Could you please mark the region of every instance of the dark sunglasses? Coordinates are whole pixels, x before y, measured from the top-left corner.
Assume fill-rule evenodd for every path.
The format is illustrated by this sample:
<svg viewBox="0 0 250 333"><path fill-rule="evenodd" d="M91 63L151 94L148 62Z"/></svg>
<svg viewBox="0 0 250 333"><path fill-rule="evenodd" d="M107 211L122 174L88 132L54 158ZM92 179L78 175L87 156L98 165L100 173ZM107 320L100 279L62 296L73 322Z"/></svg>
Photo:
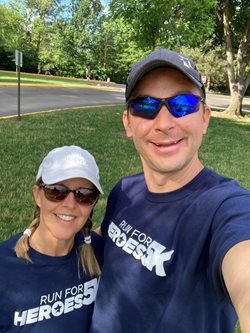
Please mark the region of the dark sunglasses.
<svg viewBox="0 0 250 333"><path fill-rule="evenodd" d="M55 202L59 202L65 199L71 191L74 195L75 199L79 204L86 205L92 205L96 203L99 197L99 192L95 189L85 188L81 187L77 189L72 190L65 186L60 184L49 185L45 184L41 184L40 187L43 188L44 193L47 200Z"/></svg>
<svg viewBox="0 0 250 333"><path fill-rule="evenodd" d="M148 119L154 119L157 115L161 109L163 105L166 105L169 111L174 117L179 118L197 112L199 109L199 102L205 102L203 98L199 96L192 94L181 94L166 98L161 99L159 98L154 98L149 96L141 97L136 98L130 101L128 101L127 105L129 110L132 115L137 116Z"/></svg>

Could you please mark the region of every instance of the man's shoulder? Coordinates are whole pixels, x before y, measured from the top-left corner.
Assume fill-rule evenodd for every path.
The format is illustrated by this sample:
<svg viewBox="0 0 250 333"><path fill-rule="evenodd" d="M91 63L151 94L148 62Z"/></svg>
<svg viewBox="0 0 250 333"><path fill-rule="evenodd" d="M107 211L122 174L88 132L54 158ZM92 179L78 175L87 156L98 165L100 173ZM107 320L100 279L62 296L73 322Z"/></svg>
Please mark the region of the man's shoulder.
<svg viewBox="0 0 250 333"><path fill-rule="evenodd" d="M211 170L208 170L207 174L198 186L198 190L194 194L196 197L195 203L199 203L199 210L202 214L206 214L208 216L216 213L219 220L222 220L222 215L229 216L229 215L233 216L237 211L239 215L240 214L249 214L250 208L250 190L243 187L234 179L226 177L215 172Z"/></svg>
<svg viewBox="0 0 250 333"><path fill-rule="evenodd" d="M205 176L206 180L204 181L203 182L203 187L207 187L208 193L211 191L215 194L217 193L221 195L223 193L226 195L250 195L250 190L241 186L237 180L217 173L214 171L210 169L206 168L206 171Z"/></svg>
<svg viewBox="0 0 250 333"><path fill-rule="evenodd" d="M142 172L132 175L131 175L124 177L118 181L119 182L115 185L113 190L117 190L122 191L127 190L132 187L131 186L135 187L136 186L140 186L144 187L146 185L145 180L144 173Z"/></svg>

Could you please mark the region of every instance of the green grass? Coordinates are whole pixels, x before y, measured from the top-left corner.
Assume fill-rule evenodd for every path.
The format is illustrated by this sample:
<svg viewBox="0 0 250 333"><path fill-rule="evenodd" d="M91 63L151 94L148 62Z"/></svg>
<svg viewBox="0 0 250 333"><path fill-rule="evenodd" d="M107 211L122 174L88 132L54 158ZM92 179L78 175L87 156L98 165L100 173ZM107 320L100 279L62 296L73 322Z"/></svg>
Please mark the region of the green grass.
<svg viewBox="0 0 250 333"><path fill-rule="evenodd" d="M112 187L121 177L141 171L140 161L134 149L132 141L126 138L122 123L122 116L123 106L109 107L104 107L84 108L76 110L67 110L58 112L24 116L21 121L11 120L0 120L0 149L1 157L0 172L1 176L0 181L0 217L1 221L0 228L0 239L6 239L18 231L24 229L31 219L33 212L33 204L31 192L37 170L41 160L46 155L48 151L57 146L76 144L81 146L93 153L100 168L101 180L105 194L98 203L94 216L95 225L100 224L104 212L107 196ZM224 175L235 178L245 187L250 188L250 156L249 152L250 140L250 121L243 122L214 117L212 117L208 133L204 138L204 142L200 152L200 157L204 164Z"/></svg>
<svg viewBox="0 0 250 333"><path fill-rule="evenodd" d="M124 134L122 119L123 106L106 107L85 108L76 110L69 110L51 113L23 116L21 121L11 120L0 120L0 149L1 157L0 172L1 176L0 181L0 221L0 239L3 240L22 230L30 223L33 213L34 205L31 193L38 167L43 157L54 147L73 144L82 146L94 155L100 168L101 181L105 194L99 201L95 209L94 220L96 226L100 224L105 210L107 196L112 187L121 177L141 171L141 165L132 143ZM250 121L238 121L216 117L212 117L208 133L204 138L204 142L200 152L200 157L204 164L222 174L236 179L244 186L250 189L250 156L249 152L250 142ZM240 333L239 327L235 333Z"/></svg>
<svg viewBox="0 0 250 333"><path fill-rule="evenodd" d="M123 106L111 107L101 107L57 112L23 117L21 121L5 120L0 120L0 150L1 154L0 175L0 189L1 193L0 202L0 215L1 220L0 229L0 238L5 239L17 232L24 229L30 222L33 212L33 204L31 192L37 170L41 160L46 155L48 151L57 146L76 144L81 146L93 153L100 167L101 179L105 194L99 201L94 214L94 221L99 224L102 218L108 193L116 181L122 176L139 170L139 160L134 152L132 143L125 138L121 121Z"/></svg>
<svg viewBox="0 0 250 333"><path fill-rule="evenodd" d="M84 86L93 84L93 83L97 84L99 82L97 81L89 81L82 79L66 78L47 75L30 74L26 73L21 73L21 83L30 84L37 84L68 85L75 85ZM4 71L0 71L0 83L16 83L17 81L17 76L16 72Z"/></svg>

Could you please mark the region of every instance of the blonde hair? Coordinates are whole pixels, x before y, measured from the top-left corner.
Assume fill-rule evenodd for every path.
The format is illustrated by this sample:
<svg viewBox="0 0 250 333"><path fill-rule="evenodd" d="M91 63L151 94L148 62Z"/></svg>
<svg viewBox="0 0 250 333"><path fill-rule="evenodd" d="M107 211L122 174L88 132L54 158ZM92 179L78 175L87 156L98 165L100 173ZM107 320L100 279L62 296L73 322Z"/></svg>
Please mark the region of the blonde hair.
<svg viewBox="0 0 250 333"><path fill-rule="evenodd" d="M91 276L98 276L101 274L101 270L96 258L93 248L93 246L88 242L89 243L85 242L79 248L78 254L79 262L85 273L89 274ZM86 238L90 236L90 232L92 228L92 221L90 216L88 220L83 227L83 230L84 238Z"/></svg>
<svg viewBox="0 0 250 333"><path fill-rule="evenodd" d="M24 234L20 237L15 246L14 249L18 258L26 259L27 260L31 262L33 262L32 261L28 253L29 249L29 237L26 233L22 233ZM32 222L31 223L28 227L28 228L31 232L31 234L34 232L39 225L40 221L40 208L37 206L36 206Z"/></svg>
<svg viewBox="0 0 250 333"><path fill-rule="evenodd" d="M91 276L98 276L101 274L101 270L95 255L93 247L90 242L84 242L84 244L80 245L77 252L79 263L78 271L80 277L80 266L82 267L83 271ZM32 261L29 255L29 235L26 233L22 233L24 234L20 237L15 246L14 249L18 258L24 259L32 263ZM32 222L28 227L31 233L31 234L36 230L40 223L40 207L36 206ZM93 213L93 209L90 216L85 224L82 229L83 234L84 238L89 237L92 227L92 222L91 217ZM39 185L38 186L42 184L42 180L40 178L35 185Z"/></svg>

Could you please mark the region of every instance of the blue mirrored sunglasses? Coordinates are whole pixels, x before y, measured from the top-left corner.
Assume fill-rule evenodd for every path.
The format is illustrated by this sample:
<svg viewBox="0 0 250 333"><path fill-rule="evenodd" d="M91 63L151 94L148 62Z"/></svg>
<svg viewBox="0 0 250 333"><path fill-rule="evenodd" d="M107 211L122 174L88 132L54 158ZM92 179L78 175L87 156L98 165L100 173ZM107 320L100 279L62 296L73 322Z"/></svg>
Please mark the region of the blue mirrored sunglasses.
<svg viewBox="0 0 250 333"><path fill-rule="evenodd" d="M169 111L174 117L179 118L197 112L199 109L199 102L205 102L203 98L199 96L192 94L181 94L177 95L168 98L158 99L160 98L155 98L148 96L135 98L130 101L128 101L127 106L129 111L132 115L137 116L148 119L154 119L157 115L161 109L163 105L166 105Z"/></svg>

